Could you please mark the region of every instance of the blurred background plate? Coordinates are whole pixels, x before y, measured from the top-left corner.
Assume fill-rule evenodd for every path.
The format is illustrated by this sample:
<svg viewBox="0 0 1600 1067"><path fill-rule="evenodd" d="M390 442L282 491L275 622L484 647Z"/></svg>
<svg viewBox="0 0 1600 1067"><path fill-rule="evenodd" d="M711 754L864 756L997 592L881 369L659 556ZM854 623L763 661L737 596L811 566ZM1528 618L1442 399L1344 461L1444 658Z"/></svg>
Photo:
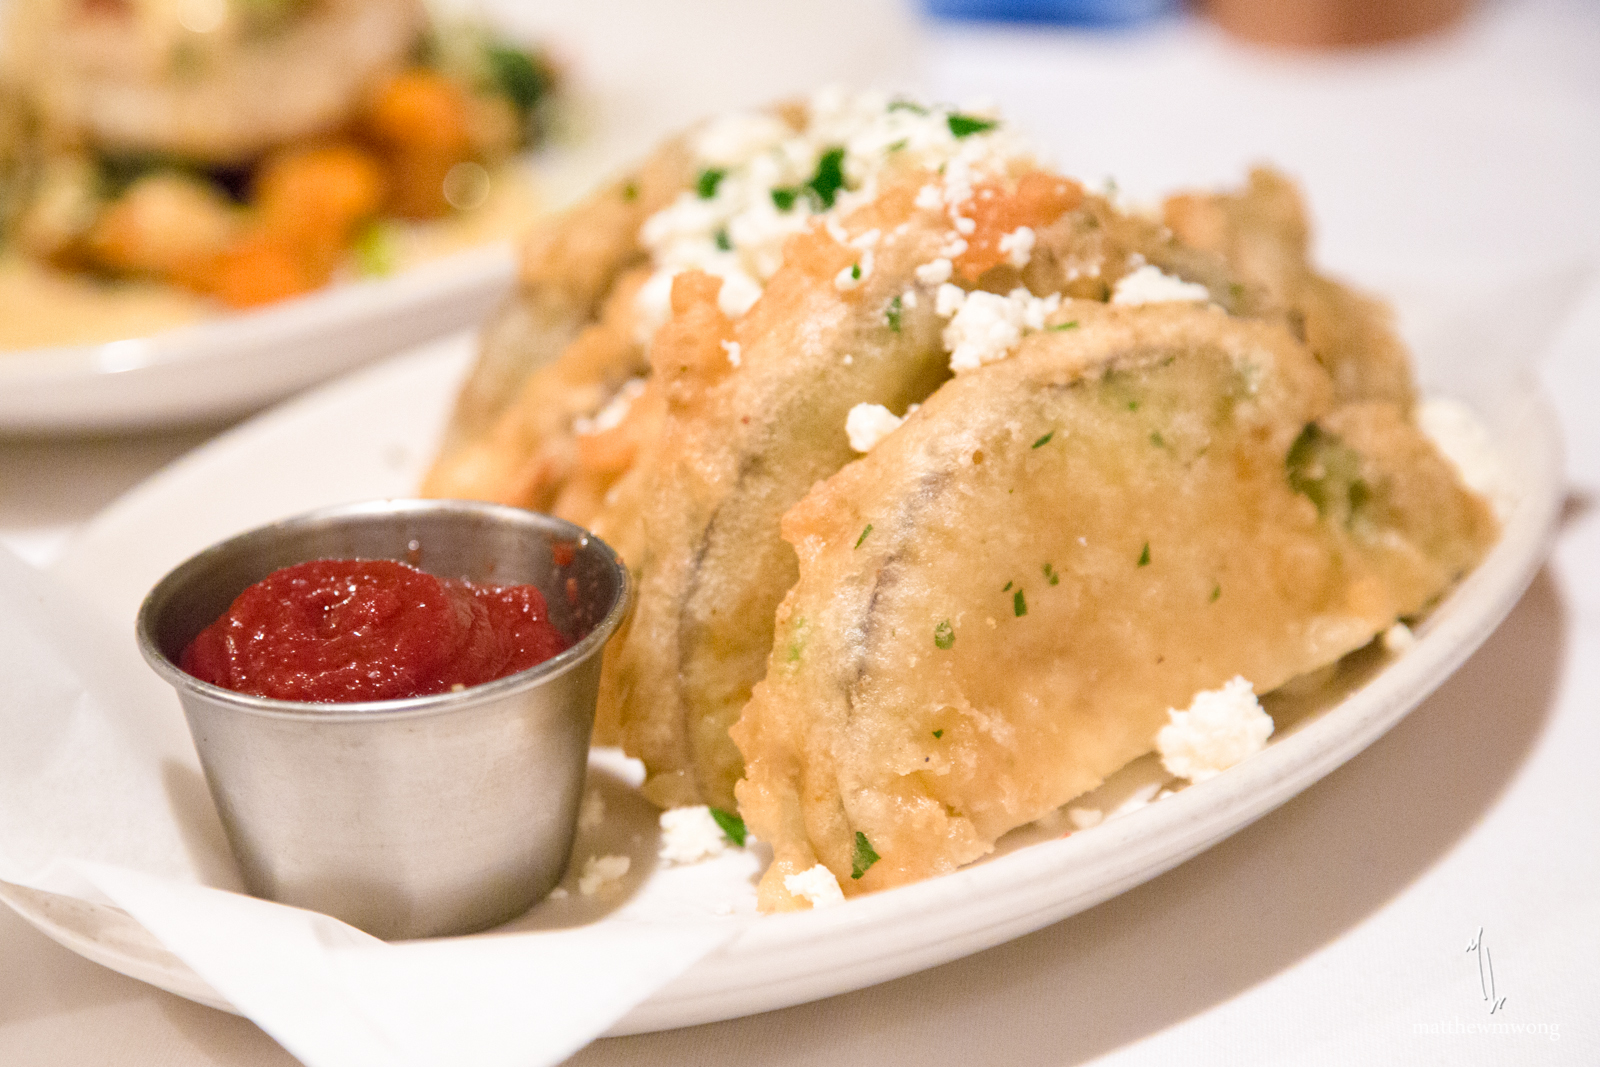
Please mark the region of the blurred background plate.
<svg viewBox="0 0 1600 1067"><path fill-rule="evenodd" d="M431 261L389 278L344 283L252 313L230 315L151 336L92 345L0 353L0 433L104 432L223 420L245 414L310 385L419 342L481 321L511 288L515 253L506 241Z"/></svg>

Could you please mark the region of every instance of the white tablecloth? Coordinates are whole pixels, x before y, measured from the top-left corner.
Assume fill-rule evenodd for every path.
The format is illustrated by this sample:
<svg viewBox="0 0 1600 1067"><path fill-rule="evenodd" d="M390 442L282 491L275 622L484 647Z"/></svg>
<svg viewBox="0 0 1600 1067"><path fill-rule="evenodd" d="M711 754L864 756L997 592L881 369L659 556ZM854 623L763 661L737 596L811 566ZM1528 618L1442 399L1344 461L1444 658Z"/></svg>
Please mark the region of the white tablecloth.
<svg viewBox="0 0 1600 1067"><path fill-rule="evenodd" d="M980 955L848 996L732 1022L594 1044L574 1064L807 1064L830 1060L906 1064L1600 1063L1600 773L1600 460L1600 288L1592 287L1542 368L1568 440L1571 494L1553 557L1513 615L1451 681L1365 754L1262 821L1167 875L1079 916ZM620 158L696 115L833 81L911 87L962 103L987 96L1053 148L1066 169L1095 180L1109 173L1134 197L1177 185L1226 183L1255 159L1273 159L1304 182L1319 224L1321 260L1352 277L1435 264L1512 272L1600 260L1600 7L1579 0L1479 3L1465 26L1427 42L1340 56L1284 56L1237 47L1191 16L1119 33L926 25L897 5L593 5L593 11L532 11L506 3L508 19L559 43L598 94L599 152ZM253 1066L295 1062L252 1024L184 1001L81 960L0 907L0 1065ZM214 428L119 440L0 442L0 540L40 564L114 496L209 436Z"/></svg>

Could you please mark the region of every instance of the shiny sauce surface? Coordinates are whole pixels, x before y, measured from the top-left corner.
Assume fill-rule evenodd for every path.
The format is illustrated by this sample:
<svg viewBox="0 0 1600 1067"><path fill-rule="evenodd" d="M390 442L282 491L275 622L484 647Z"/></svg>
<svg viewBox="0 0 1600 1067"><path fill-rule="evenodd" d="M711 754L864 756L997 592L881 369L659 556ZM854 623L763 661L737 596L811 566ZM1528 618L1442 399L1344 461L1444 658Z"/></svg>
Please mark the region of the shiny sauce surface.
<svg viewBox="0 0 1600 1067"><path fill-rule="evenodd" d="M244 591L224 615L201 632L182 652L178 666L198 679L238 692L291 701L333 703L399 699L445 692L488 682L534 666L566 649L572 642L550 622L544 596L531 585L497 586L436 577L405 564L386 560L316 560L279 570Z"/></svg>

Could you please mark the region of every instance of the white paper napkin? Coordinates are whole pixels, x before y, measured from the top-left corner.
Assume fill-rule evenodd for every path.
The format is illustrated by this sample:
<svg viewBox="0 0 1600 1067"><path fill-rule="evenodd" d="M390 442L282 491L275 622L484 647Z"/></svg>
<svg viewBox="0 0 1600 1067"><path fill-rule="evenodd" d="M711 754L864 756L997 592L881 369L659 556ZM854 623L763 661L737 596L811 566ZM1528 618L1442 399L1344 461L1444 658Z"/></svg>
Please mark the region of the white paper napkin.
<svg viewBox="0 0 1600 1067"><path fill-rule="evenodd" d="M328 916L202 886L161 879L124 868L81 861L72 865L90 882L139 921L219 992L309 1067L538 1067L559 1062L605 1031L649 995L738 933L737 923L620 923L594 928L439 940L388 945Z"/></svg>
<svg viewBox="0 0 1600 1067"><path fill-rule="evenodd" d="M310 1067L551 1064L567 1058L670 980L739 933L735 919L666 923L621 922L525 933L389 945L327 916L243 895L174 695L145 666L131 641L64 585L0 548L0 641L4 666L0 697L0 881L122 908L232 1005Z"/></svg>

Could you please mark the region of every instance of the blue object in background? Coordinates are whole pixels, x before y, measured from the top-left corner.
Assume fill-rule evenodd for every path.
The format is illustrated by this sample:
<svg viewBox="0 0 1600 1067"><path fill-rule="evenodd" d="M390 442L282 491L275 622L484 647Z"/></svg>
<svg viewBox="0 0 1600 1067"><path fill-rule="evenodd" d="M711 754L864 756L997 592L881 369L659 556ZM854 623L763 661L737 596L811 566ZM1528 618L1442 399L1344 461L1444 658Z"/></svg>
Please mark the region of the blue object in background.
<svg viewBox="0 0 1600 1067"><path fill-rule="evenodd" d="M1054 23L1083 26L1128 26L1151 20L1175 11L1179 7L1178 0L923 0L929 15L943 19Z"/></svg>

